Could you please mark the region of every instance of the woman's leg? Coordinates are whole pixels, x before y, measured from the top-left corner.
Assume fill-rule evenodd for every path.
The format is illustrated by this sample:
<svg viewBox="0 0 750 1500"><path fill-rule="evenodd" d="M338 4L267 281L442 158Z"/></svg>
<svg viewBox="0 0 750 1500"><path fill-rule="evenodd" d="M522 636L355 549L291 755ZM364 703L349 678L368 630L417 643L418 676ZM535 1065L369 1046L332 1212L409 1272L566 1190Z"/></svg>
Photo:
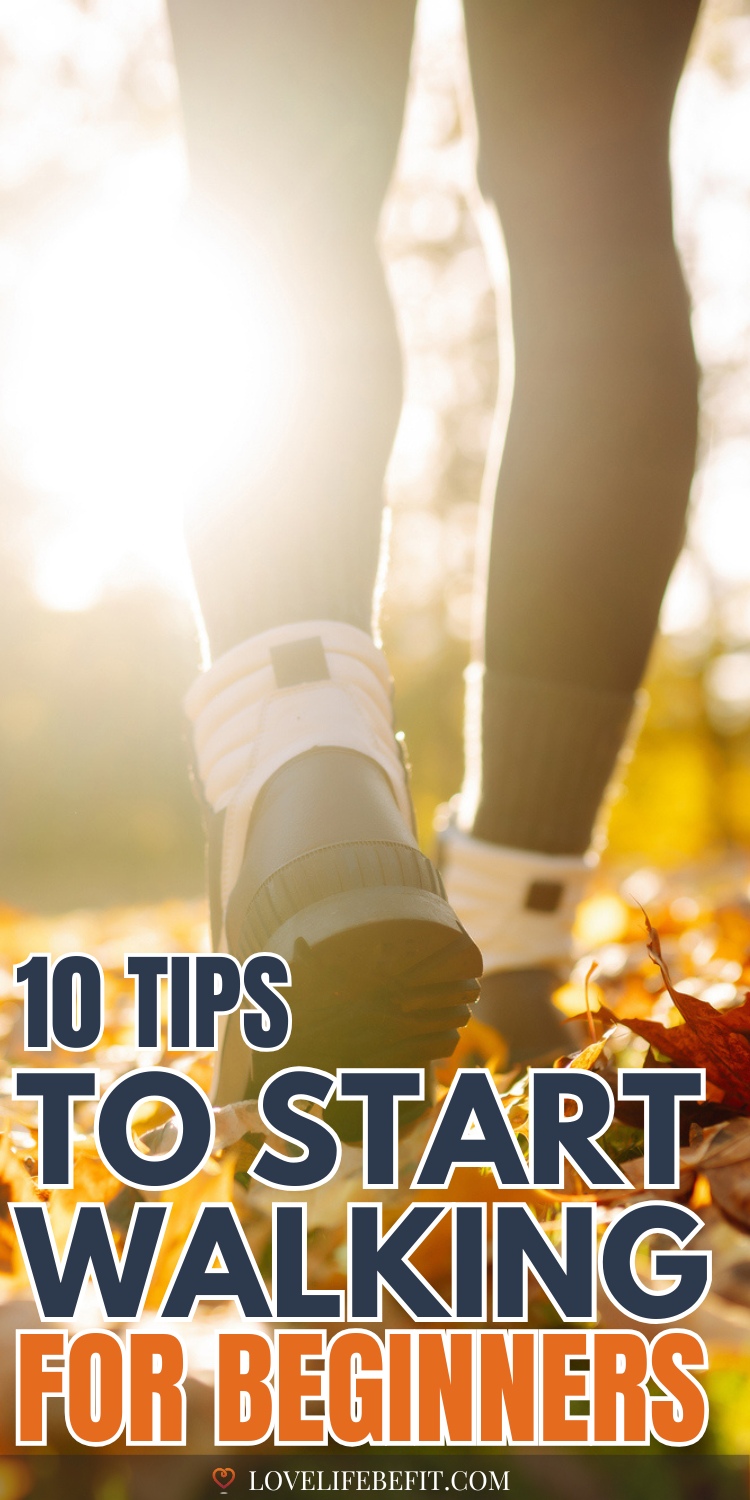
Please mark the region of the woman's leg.
<svg viewBox="0 0 750 1500"><path fill-rule="evenodd" d="M252 266L258 244L275 269L301 353L293 418L261 473L224 488L196 507L189 527L190 554L214 663L188 694L198 773L208 807L215 942L242 960L254 952L278 953L291 965L293 1030L282 1052L254 1053L253 1090L282 1066L420 1065L451 1050L478 990L479 954L445 901L437 873L416 847L402 759L393 738L388 669L369 636L380 543L383 478L401 405L401 371L395 325L376 245L378 218L397 152L407 83L414 7L412 0L173 0L170 9L197 205L221 218L240 255ZM220 1104L244 1096L250 1064L237 1012L229 1018L214 1096ZM358 1133L359 1106L349 1105L356 1119L339 1118L339 1128Z"/></svg>
<svg viewBox="0 0 750 1500"><path fill-rule="evenodd" d="M401 407L401 363L395 324L376 241L379 214L395 161L401 131L413 29L414 0L169 0L194 197L198 211L218 217L240 264L246 246L251 269L258 249L273 268L300 358L290 375L297 387L293 410L263 471L198 499L188 519L188 537L199 599L213 656L261 630L296 619L338 619L369 631L380 543L383 479Z"/></svg>
<svg viewBox="0 0 750 1500"><path fill-rule="evenodd" d="M697 385L687 297L672 235L669 130L674 96L699 4L695 0L466 0L466 17L480 139L480 182L499 212L509 258L515 353L515 388L496 496L489 569L485 648L484 783L474 829L479 837L550 853L584 851L652 640L664 590L682 541L695 452Z"/></svg>
<svg viewBox="0 0 750 1500"><path fill-rule="evenodd" d="M465 0L468 41L479 134L481 189L497 206L508 253L515 352L515 386L494 504L487 592L481 793L473 824L474 836L490 844L552 856L579 856L588 848L599 804L614 767L655 630L664 589L681 545L695 452L697 383L686 292L672 234L669 132L674 97L700 0ZM540 918L555 891L535 893Z"/></svg>

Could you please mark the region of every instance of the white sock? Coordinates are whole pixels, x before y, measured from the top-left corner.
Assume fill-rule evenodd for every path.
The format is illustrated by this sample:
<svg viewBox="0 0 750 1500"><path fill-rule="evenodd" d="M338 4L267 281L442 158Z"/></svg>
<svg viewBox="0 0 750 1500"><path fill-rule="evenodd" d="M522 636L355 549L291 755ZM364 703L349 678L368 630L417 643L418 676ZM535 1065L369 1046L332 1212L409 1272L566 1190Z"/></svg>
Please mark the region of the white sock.
<svg viewBox="0 0 750 1500"><path fill-rule="evenodd" d="M259 792L277 770L299 755L316 748L337 747L359 752L379 764L390 780L397 803L409 827L414 823L404 764L392 729L392 680L385 657L365 632L338 621L313 621L280 626L246 640L220 657L192 683L184 704L192 726L198 773L208 805L216 812L225 811L221 879L222 906L224 911L241 869L252 810Z"/></svg>
<svg viewBox="0 0 750 1500"><path fill-rule="evenodd" d="M597 855L573 856L550 855L494 845L450 827L439 835L440 855L439 864L450 904L483 954L484 973L562 965L571 959L573 918L597 859Z"/></svg>

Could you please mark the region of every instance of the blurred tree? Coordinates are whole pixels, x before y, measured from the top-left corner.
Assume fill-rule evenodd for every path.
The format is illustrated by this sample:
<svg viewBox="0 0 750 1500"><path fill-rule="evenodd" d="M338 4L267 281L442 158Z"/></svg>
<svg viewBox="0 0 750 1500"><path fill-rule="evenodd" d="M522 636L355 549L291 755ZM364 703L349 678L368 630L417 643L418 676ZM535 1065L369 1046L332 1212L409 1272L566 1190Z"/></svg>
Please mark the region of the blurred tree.
<svg viewBox="0 0 750 1500"><path fill-rule="evenodd" d="M198 808L190 786L180 699L195 670L196 650L186 608L154 592L134 592L109 598L84 613L54 613L29 600L0 601L0 820L4 832L0 849L0 900L44 909L153 900L172 895L195 895L202 890L202 841Z"/></svg>

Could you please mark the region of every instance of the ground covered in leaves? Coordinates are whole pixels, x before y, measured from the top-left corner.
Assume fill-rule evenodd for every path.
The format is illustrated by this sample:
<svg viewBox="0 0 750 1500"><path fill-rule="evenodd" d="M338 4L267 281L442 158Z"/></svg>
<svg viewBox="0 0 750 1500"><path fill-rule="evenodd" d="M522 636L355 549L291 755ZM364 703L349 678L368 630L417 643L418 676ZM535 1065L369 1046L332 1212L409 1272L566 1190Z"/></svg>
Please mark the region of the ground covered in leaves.
<svg viewBox="0 0 750 1500"><path fill-rule="evenodd" d="M594 1068L608 1076L618 1066L705 1066L708 1084L706 1104L684 1107L681 1186L673 1195L699 1211L706 1227L691 1247L713 1251L713 1288L691 1323L709 1342L711 1426L703 1444L723 1453L750 1451L750 1000L750 888L740 871L723 866L666 877L645 869L620 880L611 869L579 912L577 936L579 959L556 1001L571 1020L571 1054L557 1065ZM171 1055L163 1048L146 1059L133 1048L133 982L122 978L124 952L204 951L209 946L203 904L176 902L156 907L73 913L55 920L0 910L0 1377L0 1452L12 1452L12 1344L14 1327L33 1327L37 1320L7 1207L8 1202L47 1201L58 1244L64 1244L78 1201L105 1202L118 1248L124 1243L134 1199L100 1162L93 1137L93 1104L76 1105L75 1186L40 1194L37 1184L36 1104L11 1100L11 1067L24 1060L20 991L12 984L12 967L32 952L90 952L106 971L107 1025L95 1057L82 1054L75 1061L100 1068L102 1091L119 1074L146 1060L184 1070L207 1088L211 1061L206 1055ZM233 1201L263 1274L270 1272L272 1192L251 1181L246 1171L264 1136L254 1104L220 1111L214 1155L196 1178L169 1194L173 1207L148 1298L147 1316L155 1316L198 1206L207 1201ZM385 1198L387 1216L395 1218L410 1200L408 1185L434 1120L434 1108L401 1138L401 1188L369 1195L361 1188L361 1151L345 1145L340 1170L330 1183L308 1194L309 1285L322 1288L344 1286L346 1203L352 1199ZM187 1329L190 1370L188 1439L194 1452L212 1449L211 1371L215 1328L237 1326L234 1307L205 1305ZM438 1103L457 1066L478 1065L491 1069L523 1148L527 1118L527 1076L505 1070L503 1040L496 1032L471 1021L451 1062L438 1070ZM643 1192L642 1135L636 1104L622 1105L603 1143L635 1186L632 1194L597 1194L602 1230L618 1207ZM438 1225L413 1259L437 1290L450 1293L450 1235ZM562 1201L587 1193L571 1168L564 1195L538 1191L522 1194L556 1244ZM451 1199L487 1201L501 1196L488 1172L460 1169L445 1194ZM556 1314L531 1281L530 1321L553 1325ZM134 1127L142 1137L165 1124L165 1106L148 1105ZM95 1327L101 1315L93 1295L80 1310L79 1325ZM604 1326L622 1322L622 1315L600 1295L600 1320ZM53 1430L51 1446L68 1447L63 1431ZM387 1318L394 1324L406 1316L391 1302Z"/></svg>

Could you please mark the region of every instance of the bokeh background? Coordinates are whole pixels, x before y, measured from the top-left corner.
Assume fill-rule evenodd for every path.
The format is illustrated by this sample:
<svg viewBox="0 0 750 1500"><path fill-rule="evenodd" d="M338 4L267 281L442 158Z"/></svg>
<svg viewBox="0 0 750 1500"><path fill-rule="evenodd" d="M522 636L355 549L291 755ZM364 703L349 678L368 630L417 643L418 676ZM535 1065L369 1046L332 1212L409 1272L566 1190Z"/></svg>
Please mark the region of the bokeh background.
<svg viewBox="0 0 750 1500"><path fill-rule="evenodd" d="M0 0L0 902L42 912L198 895L203 883L201 832L189 782L180 700L199 660L179 514L195 472L205 477L246 392L248 424L255 421L253 369L270 337L262 294L244 314L244 367L214 361L207 378L216 418L187 439L182 387L162 353L170 342L169 293L188 188L176 83L161 0ZM707 856L741 864L750 849L750 4L745 0L707 0L678 100L673 131L676 227L694 302L694 331L703 373L701 444L688 542L670 586L650 673L649 715L611 822L609 858L622 862L684 866ZM388 484L394 528L383 632L398 684L398 716L410 746L420 826L427 841L434 807L457 790L461 776L462 674L469 659L474 541L481 476L498 376L495 303L474 216L473 148L461 122L466 63L457 0L421 0L412 89L400 161L383 221L383 239L407 360L406 400ZM232 322L226 287L216 284L205 298L206 321ZM224 399L234 372L234 406Z"/></svg>

